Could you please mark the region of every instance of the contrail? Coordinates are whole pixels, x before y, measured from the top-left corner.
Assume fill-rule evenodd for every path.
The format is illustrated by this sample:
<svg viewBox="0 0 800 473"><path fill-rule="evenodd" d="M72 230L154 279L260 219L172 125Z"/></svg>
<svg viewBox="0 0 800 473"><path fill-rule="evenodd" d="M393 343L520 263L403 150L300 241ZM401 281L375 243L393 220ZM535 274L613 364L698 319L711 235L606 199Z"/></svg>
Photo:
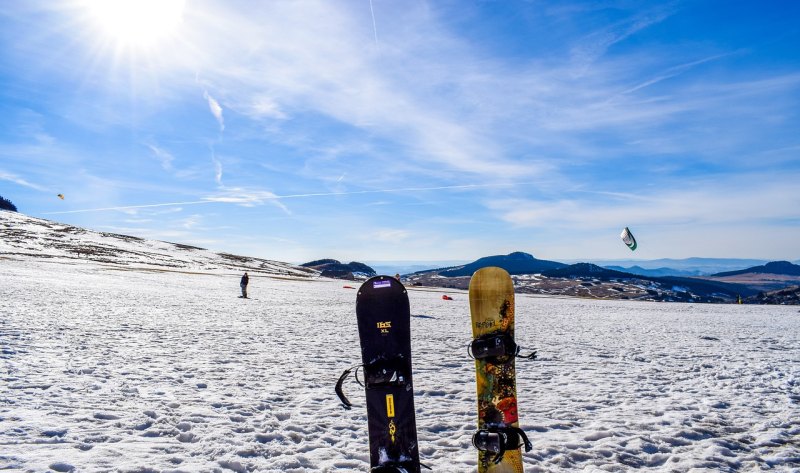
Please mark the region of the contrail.
<svg viewBox="0 0 800 473"><path fill-rule="evenodd" d="M50 215L80 213L122 210L184 205L194 205L220 203L256 203L266 200L277 200L299 198L356 195L423 191L469 189L516 186L524 183L509 183L507 184L473 184L431 187L415 187L388 189L353 191L310 193L283 195L260 195L248 197L248 193L243 191L242 196L233 195L229 196L210 197L203 200L180 202L149 204L75 210L42 213L45 215Z"/></svg>
<svg viewBox="0 0 800 473"><path fill-rule="evenodd" d="M372 0L369 0L371 14L372 18L374 34L376 46L378 45L377 29Z"/></svg>

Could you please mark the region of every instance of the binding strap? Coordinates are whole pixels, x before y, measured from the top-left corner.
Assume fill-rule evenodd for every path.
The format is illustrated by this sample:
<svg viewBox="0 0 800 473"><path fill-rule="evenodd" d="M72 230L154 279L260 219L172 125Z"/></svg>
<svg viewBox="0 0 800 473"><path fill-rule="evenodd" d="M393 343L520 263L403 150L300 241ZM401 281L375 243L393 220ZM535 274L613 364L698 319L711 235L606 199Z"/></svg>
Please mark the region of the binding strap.
<svg viewBox="0 0 800 473"><path fill-rule="evenodd" d="M345 395L343 391L343 384L347 377L352 374L358 383L368 389L385 386L403 386L407 384L409 380L407 375L408 365L403 357L397 357L389 360L379 359L374 361L366 365L361 364L355 365L345 370L340 376L335 386L335 391L345 409L350 409L353 405ZM362 383L357 376L360 368L363 372L364 382Z"/></svg>
<svg viewBox="0 0 800 473"><path fill-rule="evenodd" d="M486 359L490 361L501 362L507 361L507 357L516 357L533 360L536 360L536 351L525 355L520 354L522 347L516 344L513 338L509 333L497 332L493 332L474 339L470 344L468 348L468 353L471 358L479 360Z"/></svg>
<svg viewBox="0 0 800 473"><path fill-rule="evenodd" d="M524 445L526 453L532 449L532 445L524 432L520 428L511 426L491 426L477 431L473 436L472 442L474 447L479 450L496 454L492 461L496 464L501 462L506 451L518 449Z"/></svg>
<svg viewBox="0 0 800 473"><path fill-rule="evenodd" d="M343 388L342 387L345 380L351 373L355 371L355 377L358 382L357 370L362 367L361 363L345 370L339 378L335 386L335 391L337 395L342 403L345 409L350 409L353 405L348 399L343 392Z"/></svg>

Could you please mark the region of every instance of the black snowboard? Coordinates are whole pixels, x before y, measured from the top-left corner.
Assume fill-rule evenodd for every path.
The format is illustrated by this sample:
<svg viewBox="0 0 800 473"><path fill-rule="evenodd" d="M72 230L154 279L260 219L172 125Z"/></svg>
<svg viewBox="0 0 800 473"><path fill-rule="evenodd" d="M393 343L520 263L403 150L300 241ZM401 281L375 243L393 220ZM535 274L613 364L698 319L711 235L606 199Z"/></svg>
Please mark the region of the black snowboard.
<svg viewBox="0 0 800 473"><path fill-rule="evenodd" d="M363 365L363 374L366 394L371 466L374 471L405 471L412 473L420 472L413 393L410 336L410 312L407 291L399 281L389 276L378 276L370 279L361 286L357 296L356 309Z"/></svg>

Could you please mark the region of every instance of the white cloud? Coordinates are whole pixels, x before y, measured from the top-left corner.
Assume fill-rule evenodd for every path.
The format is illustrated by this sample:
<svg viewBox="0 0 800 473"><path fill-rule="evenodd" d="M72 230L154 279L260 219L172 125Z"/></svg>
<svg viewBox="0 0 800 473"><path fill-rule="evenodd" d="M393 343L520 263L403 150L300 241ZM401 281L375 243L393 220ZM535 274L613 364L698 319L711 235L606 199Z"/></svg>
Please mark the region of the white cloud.
<svg viewBox="0 0 800 473"><path fill-rule="evenodd" d="M255 95L247 101L241 104L235 104L233 107L239 112L255 119L271 119L284 120L288 118L279 105L273 98L266 95Z"/></svg>
<svg viewBox="0 0 800 473"><path fill-rule="evenodd" d="M582 76L596 60L606 54L607 50L617 43L621 42L640 31L667 19L673 13L661 8L655 9L631 16L615 23L592 32L572 47L571 55L575 68L576 75Z"/></svg>
<svg viewBox="0 0 800 473"><path fill-rule="evenodd" d="M412 233L406 230L400 229L380 229L368 235L365 239L370 241L393 242L395 243L407 240L412 237Z"/></svg>
<svg viewBox="0 0 800 473"><path fill-rule="evenodd" d="M198 214L194 214L179 220L178 223L179 226L187 230L191 230L195 228L203 222L203 216Z"/></svg>
<svg viewBox="0 0 800 473"><path fill-rule="evenodd" d="M222 185L223 169L222 163L216 157L212 151L212 161L214 165L214 175L215 181L218 185Z"/></svg>
<svg viewBox="0 0 800 473"><path fill-rule="evenodd" d="M463 118L452 106L443 108L436 89L455 85L466 71L456 63L462 60L469 63L469 46L441 36L423 8L402 9L398 12L414 25L421 21L419 34L414 30L402 31L410 37L395 37L395 44L385 43L379 56L371 44L365 48L364 39L374 37L372 26L337 4L322 2L301 2L297 3L268 3L249 9L246 16L238 16L232 8L207 14L213 20L213 44L198 37L207 55L207 63L200 74L212 84L225 84L226 101L234 104L241 113L269 119L284 118L298 112L314 112L375 135L406 148L405 155L418 164L492 176L525 175L535 171L529 166L518 165L506 155L503 147ZM456 56L450 63L434 70L428 68L427 60L441 61L442 57L415 58L421 52L430 56L426 49L439 42L452 51L442 51L443 57ZM396 46L401 43L408 43L418 50L402 50ZM248 66L242 68L240 51L246 51ZM209 94L209 103L216 117L220 111L212 102ZM448 65L455 65L454 70L448 72ZM209 28L198 29L207 33Z"/></svg>
<svg viewBox="0 0 800 473"><path fill-rule="evenodd" d="M145 145L150 149L154 156L160 160L162 167L166 170L172 170L172 163L175 159L173 155L164 149L152 144Z"/></svg>
<svg viewBox="0 0 800 473"><path fill-rule="evenodd" d="M219 125L220 131L224 131L225 127L223 115L223 110L216 99L210 95L207 91L204 91L204 98L207 100L210 111L215 118Z"/></svg>
<svg viewBox="0 0 800 473"><path fill-rule="evenodd" d="M36 184L30 182L25 179L13 174L4 171L0 171L0 180L8 181L21 186L30 188L35 190L44 192L48 192L49 190L43 186Z"/></svg>
<svg viewBox="0 0 800 473"><path fill-rule="evenodd" d="M485 204L499 213L501 219L513 225L523 227L553 227L580 230L630 226L663 226L693 224L702 225L745 225L755 227L788 221L800 221L800 188L796 184L800 177L788 175L779 180L766 176L743 179L738 177L720 178L714 182L686 182L683 188L674 188L640 194L578 193L571 192L567 198L550 200L518 199L496 200Z"/></svg>
<svg viewBox="0 0 800 473"><path fill-rule="evenodd" d="M281 197L271 192L262 190L252 190L241 188L227 188L223 187L218 193L207 197L204 199L210 202L232 203L247 207L252 207L268 203L275 206L288 215L291 215L291 211L280 201Z"/></svg>

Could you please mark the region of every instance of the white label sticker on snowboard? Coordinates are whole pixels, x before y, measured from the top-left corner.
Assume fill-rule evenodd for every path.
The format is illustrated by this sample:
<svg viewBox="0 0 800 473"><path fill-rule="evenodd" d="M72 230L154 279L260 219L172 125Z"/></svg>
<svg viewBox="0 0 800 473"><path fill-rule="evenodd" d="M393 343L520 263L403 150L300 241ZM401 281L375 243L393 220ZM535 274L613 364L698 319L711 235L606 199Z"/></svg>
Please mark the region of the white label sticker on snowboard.
<svg viewBox="0 0 800 473"><path fill-rule="evenodd" d="M378 289L383 288L387 288L391 286L391 281L389 280L381 280L377 281L373 281L373 288Z"/></svg>

